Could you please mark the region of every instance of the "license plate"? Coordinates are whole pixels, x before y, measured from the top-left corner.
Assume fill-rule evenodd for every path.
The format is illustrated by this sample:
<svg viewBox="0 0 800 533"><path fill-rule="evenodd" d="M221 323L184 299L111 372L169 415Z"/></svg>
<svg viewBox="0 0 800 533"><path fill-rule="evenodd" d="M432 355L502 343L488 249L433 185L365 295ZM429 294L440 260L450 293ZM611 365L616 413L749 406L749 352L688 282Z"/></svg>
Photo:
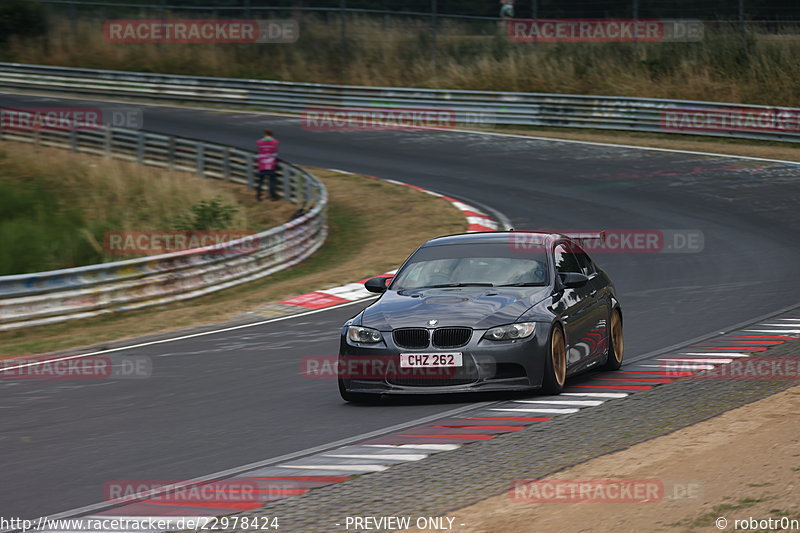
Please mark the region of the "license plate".
<svg viewBox="0 0 800 533"><path fill-rule="evenodd" d="M461 352L454 352L452 353L412 353L400 354L400 368L429 368L452 367L463 367L463 357Z"/></svg>

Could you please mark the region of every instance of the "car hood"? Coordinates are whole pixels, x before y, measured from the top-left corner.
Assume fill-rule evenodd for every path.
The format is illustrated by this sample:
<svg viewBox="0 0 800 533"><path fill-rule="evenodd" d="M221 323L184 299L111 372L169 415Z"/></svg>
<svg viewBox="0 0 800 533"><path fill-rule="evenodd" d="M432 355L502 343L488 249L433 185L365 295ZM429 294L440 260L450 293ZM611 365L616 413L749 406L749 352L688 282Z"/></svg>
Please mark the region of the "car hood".
<svg viewBox="0 0 800 533"><path fill-rule="evenodd" d="M434 327L453 326L470 327L474 329L484 329L513 322L528 309L546 297L549 293L548 287L495 288L487 287L466 287L460 288L425 289L397 291L388 291L374 304L363 311L361 325L385 331L406 327L430 327L428 320L438 320Z"/></svg>

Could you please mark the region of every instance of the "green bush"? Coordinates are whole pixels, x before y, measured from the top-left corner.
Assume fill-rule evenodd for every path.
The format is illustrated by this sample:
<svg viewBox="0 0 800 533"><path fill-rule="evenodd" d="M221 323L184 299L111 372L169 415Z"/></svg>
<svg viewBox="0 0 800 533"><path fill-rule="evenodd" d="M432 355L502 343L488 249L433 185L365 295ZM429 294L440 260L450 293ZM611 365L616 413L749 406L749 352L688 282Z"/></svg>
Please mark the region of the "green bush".
<svg viewBox="0 0 800 533"><path fill-rule="evenodd" d="M190 207L191 215L183 215L176 217L175 228L179 230L223 230L228 228L238 210L236 206L223 204L220 198L216 198L212 200L203 200Z"/></svg>

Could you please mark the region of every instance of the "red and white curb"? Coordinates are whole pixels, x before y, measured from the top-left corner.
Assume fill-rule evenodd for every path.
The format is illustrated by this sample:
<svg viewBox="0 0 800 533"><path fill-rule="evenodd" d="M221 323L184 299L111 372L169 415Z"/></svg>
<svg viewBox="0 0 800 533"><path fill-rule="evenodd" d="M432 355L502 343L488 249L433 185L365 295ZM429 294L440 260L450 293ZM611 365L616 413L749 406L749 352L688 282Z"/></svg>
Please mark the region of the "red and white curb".
<svg viewBox="0 0 800 533"><path fill-rule="evenodd" d="M489 215L473 206L445 195L428 190L421 187L396 180L379 178L374 176L365 176L376 179L403 186L409 187L430 195L441 198L449 202L466 217L468 224L467 232L471 232L494 231L499 229L499 224ZM340 173L345 171L336 171Z"/></svg>
<svg viewBox="0 0 800 533"><path fill-rule="evenodd" d="M206 498L176 500L160 497L145 499L78 519L87 521L107 518L166 517L176 523L180 518L230 515L259 508L269 502L303 494L318 487L346 481L356 476L385 471L398 464L423 460L433 454L451 451L473 442L493 439L499 435L521 430L532 424L545 423L556 417L566 416L601 405L609 400L620 400L663 384L692 377L704 371L717 369L733 362L760 355L772 348L800 338L800 312L793 311L771 318L755 325L747 326L669 352L632 363L617 371L593 373L571 379L562 394L492 404L347 445L245 472L224 481L235 486L258 486L257 497L244 500L217 490L217 500ZM799 354L785 359L800 359Z"/></svg>

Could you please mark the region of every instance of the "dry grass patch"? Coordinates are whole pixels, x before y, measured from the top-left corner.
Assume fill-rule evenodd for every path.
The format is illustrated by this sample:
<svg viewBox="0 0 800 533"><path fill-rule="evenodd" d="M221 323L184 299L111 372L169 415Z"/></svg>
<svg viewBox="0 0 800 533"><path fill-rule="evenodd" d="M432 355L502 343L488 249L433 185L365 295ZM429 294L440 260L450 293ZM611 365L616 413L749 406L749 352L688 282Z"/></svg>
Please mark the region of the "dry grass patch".
<svg viewBox="0 0 800 533"><path fill-rule="evenodd" d="M696 43L550 43L514 43L505 36L505 28L495 23L441 21L437 38L437 61L432 62L429 22L352 16L348 23L347 61L341 57L339 25L314 16L302 18L300 38L295 44L171 44L108 43L103 36L102 20L77 20L74 31L69 21L54 19L44 37L33 39L11 38L3 56L10 61L162 73L387 86L420 86L436 88L591 94L708 100L794 106L800 97L800 63L796 59L800 50L800 41L767 38L754 34L748 35L748 55L741 58L736 28L723 23L708 25L704 41Z"/></svg>
<svg viewBox="0 0 800 533"><path fill-rule="evenodd" d="M409 188L369 178L312 168L308 169L327 185L331 200L328 214L331 233L327 242L316 254L294 268L259 281L179 304L107 317L4 333L0 342L0 357L43 352L82 346L231 319L237 315L304 292L341 285L395 268L421 243L436 236L464 231L466 223L461 213L446 201Z"/></svg>

